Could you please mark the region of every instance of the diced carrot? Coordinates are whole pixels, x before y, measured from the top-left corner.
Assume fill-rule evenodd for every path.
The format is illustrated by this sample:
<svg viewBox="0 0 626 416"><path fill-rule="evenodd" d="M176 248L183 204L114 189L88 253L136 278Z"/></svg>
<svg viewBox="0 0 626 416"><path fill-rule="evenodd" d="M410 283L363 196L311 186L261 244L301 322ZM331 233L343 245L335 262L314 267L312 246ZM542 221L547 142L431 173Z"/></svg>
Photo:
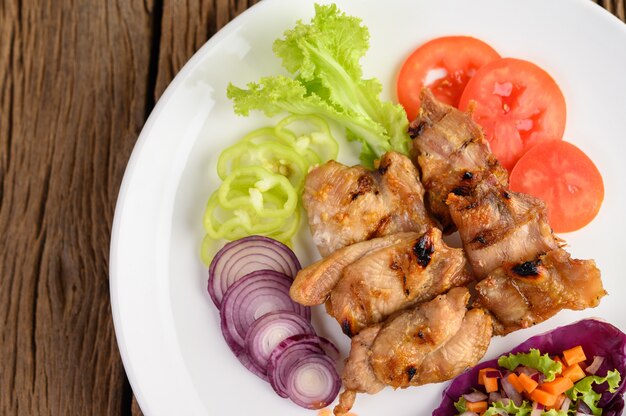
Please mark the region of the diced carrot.
<svg viewBox="0 0 626 416"><path fill-rule="evenodd" d="M562 376L565 377L569 378L574 383L584 378L586 375L584 371L581 367L580 364L575 364L573 365L565 368L562 373Z"/></svg>
<svg viewBox="0 0 626 416"><path fill-rule="evenodd" d="M478 402L466 402L466 410L471 412L480 413L481 413L487 410L488 406L488 405L487 401L482 401Z"/></svg>
<svg viewBox="0 0 626 416"><path fill-rule="evenodd" d="M495 392L499 390L498 383L498 378L490 377L484 377L484 383L485 389L487 393Z"/></svg>
<svg viewBox="0 0 626 416"><path fill-rule="evenodd" d="M558 377L553 381L549 382L545 382L541 385L541 389L549 393L557 396L563 393L573 387L574 385L573 381L567 377Z"/></svg>
<svg viewBox="0 0 626 416"><path fill-rule="evenodd" d="M547 407L551 407L555 405L557 400L557 395L554 395L543 390L536 388L531 394L531 400L535 401Z"/></svg>
<svg viewBox="0 0 626 416"><path fill-rule="evenodd" d="M484 368L479 370L478 379L478 384L483 385L485 385L484 377L487 372L492 371L497 371L497 369L491 368Z"/></svg>
<svg viewBox="0 0 626 416"><path fill-rule="evenodd" d="M573 348L567 350L563 352L563 358L568 367L578 363L586 361L586 357L583 350L580 345Z"/></svg>
<svg viewBox="0 0 626 416"><path fill-rule="evenodd" d="M537 388L538 384L537 382L530 377L523 373L519 374L518 379L524 388L525 392L531 393Z"/></svg>
<svg viewBox="0 0 626 416"><path fill-rule="evenodd" d="M507 378L509 382L515 389L518 393L522 393L524 391L524 387L521 382L520 382L518 377L515 373L511 373Z"/></svg>

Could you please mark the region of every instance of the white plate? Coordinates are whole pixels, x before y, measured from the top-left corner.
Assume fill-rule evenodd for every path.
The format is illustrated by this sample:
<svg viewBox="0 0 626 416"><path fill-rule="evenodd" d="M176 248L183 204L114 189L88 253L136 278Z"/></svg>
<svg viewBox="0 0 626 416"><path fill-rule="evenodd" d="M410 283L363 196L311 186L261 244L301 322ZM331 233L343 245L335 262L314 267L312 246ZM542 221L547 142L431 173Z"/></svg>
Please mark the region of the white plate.
<svg viewBox="0 0 626 416"><path fill-rule="evenodd" d="M229 81L241 86L264 75L284 73L272 52L272 42L299 19L309 19L313 13L312 1L264 0L228 25L201 48L172 82L144 127L127 168L116 209L111 250L111 296L116 333L124 365L140 405L146 415L316 415L278 397L267 384L244 369L228 349L219 331L218 314L206 292L206 271L199 259L199 246L204 234L201 219L207 198L218 184L214 166L220 151L252 129L269 123L260 115L244 118L235 116L224 92ZM362 18L371 31L371 47L363 62L365 75L378 77L385 85L384 98L394 98L394 77L404 58L418 45L437 36L456 34L473 35L488 42L503 55L527 59L545 68L558 82L565 94L568 107L566 139L581 147L597 164L605 179L606 199L598 217L585 229L565 236L575 257L595 259L602 271L605 286L610 294L597 309L578 312L566 311L536 327L493 340L486 358L493 357L532 335L584 317L600 316L626 330L626 322L623 236L626 232L626 208L624 119L626 111L626 26L589 0L439 0L335 0L342 10ZM390 414L395 416L428 415L438 404L443 384L396 391L388 389L375 396L359 395L354 410L359 416ZM336 325L317 308L315 323L320 331L335 340L346 354L348 342ZM296 249L303 264L310 264L315 254L305 226ZM348 147L342 145L341 161L355 161Z"/></svg>

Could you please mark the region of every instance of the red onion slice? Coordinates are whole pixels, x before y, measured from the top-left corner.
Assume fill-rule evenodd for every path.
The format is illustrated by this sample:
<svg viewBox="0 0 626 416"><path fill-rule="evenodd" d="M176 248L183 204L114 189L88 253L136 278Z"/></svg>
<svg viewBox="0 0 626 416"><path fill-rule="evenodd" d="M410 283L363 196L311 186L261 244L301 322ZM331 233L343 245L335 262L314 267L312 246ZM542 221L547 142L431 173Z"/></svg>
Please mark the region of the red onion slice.
<svg viewBox="0 0 626 416"><path fill-rule="evenodd" d="M594 360L593 361L585 370L588 374L592 374L593 376L597 372L604 361L604 357L596 356L594 356Z"/></svg>
<svg viewBox="0 0 626 416"><path fill-rule="evenodd" d="M515 404L515 405L520 406L522 403L523 399L521 395L513 386L508 380L505 376L504 378L500 379L502 387L507 397L512 400Z"/></svg>
<svg viewBox="0 0 626 416"><path fill-rule="evenodd" d="M284 274L293 278L301 268L299 261L291 249L278 241L264 236L250 236L229 243L220 249L211 262L209 269L208 291L215 305L219 308L225 293L233 283L251 272L262 270L273 270Z"/></svg>
<svg viewBox="0 0 626 416"><path fill-rule="evenodd" d="M341 382L333 361L328 356L317 354L304 357L295 364L291 369L287 377L287 389L289 397L293 402L307 409L321 409L334 401L341 387Z"/></svg>
<svg viewBox="0 0 626 416"><path fill-rule="evenodd" d="M269 381L266 373L260 371L253 363L246 351L242 349L239 354L236 355L237 358L244 367L257 376L265 381Z"/></svg>
<svg viewBox="0 0 626 416"><path fill-rule="evenodd" d="M488 399L487 395L479 391L475 391L467 394L463 394L463 397L469 402L477 402L484 401Z"/></svg>
<svg viewBox="0 0 626 416"><path fill-rule="evenodd" d="M279 343L285 339L294 335L309 334L315 334L315 331L309 321L297 313L288 311L277 311L265 315L253 322L248 331L245 338L245 345L252 362L262 374L267 374L267 367L269 358L272 352Z"/></svg>
<svg viewBox="0 0 626 416"><path fill-rule="evenodd" d="M320 344L319 339L316 335L297 335L287 338L277 345L270 355L268 360L267 371L269 381L273 388L280 397L288 397L287 382L287 377L292 366L296 364L303 356L314 354L324 354L324 350Z"/></svg>
<svg viewBox="0 0 626 416"><path fill-rule="evenodd" d="M310 309L292 301L288 294L292 279L281 273L273 271L259 271L248 274L233 284L225 294L220 310L222 332L227 343L236 355L245 347L245 337L250 327L255 320L268 313L281 310L297 312L310 321Z"/></svg>
<svg viewBox="0 0 626 416"><path fill-rule="evenodd" d="M542 412L543 413L544 408L545 407L537 402L533 402L532 410L530 416L541 416Z"/></svg>

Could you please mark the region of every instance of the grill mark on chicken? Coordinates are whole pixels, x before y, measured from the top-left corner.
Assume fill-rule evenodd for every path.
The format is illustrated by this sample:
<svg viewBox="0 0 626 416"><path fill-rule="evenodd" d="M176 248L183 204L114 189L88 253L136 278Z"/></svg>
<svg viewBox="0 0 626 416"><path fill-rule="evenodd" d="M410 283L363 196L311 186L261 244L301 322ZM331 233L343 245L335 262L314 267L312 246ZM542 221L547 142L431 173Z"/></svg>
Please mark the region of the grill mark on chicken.
<svg viewBox="0 0 626 416"><path fill-rule="evenodd" d="M358 178L357 183L357 187L356 191L351 194L350 197L351 201L355 200L360 196L373 191L374 186L373 179L369 176L367 174L363 174Z"/></svg>
<svg viewBox="0 0 626 416"><path fill-rule="evenodd" d="M513 272L520 276L526 277L531 276L535 276L539 275L538 265L541 265L541 260L540 259L533 261L528 261L512 267Z"/></svg>
<svg viewBox="0 0 626 416"><path fill-rule="evenodd" d="M306 177L302 198L313 240L322 256L326 256L346 246L377 237L408 231L424 232L435 224L427 215L423 199L425 190L419 180L419 172L408 157L395 152L388 152L382 156L377 169L369 170L361 166L348 167L334 161L330 161L313 169Z"/></svg>
<svg viewBox="0 0 626 416"><path fill-rule="evenodd" d="M492 333L491 317L480 309L465 310L470 292L465 288L454 288L446 294L395 315L384 323L368 327L352 339L350 355L346 361L342 374L345 391L340 397L339 403L334 410L335 416L343 416L348 412L354 403L356 393L366 393L373 394L381 390L386 385L403 388L448 380L477 363L484 355L488 347Z"/></svg>
<svg viewBox="0 0 626 416"><path fill-rule="evenodd" d="M351 330L350 322L346 319L344 319L341 324L342 332L346 335L351 338L353 337L352 328Z"/></svg>
<svg viewBox="0 0 626 416"><path fill-rule="evenodd" d="M413 247L413 251L417 258L418 264L423 267L427 267L431 260L432 256L434 252L434 243L430 234L425 234L418 239L416 243Z"/></svg>
<svg viewBox="0 0 626 416"><path fill-rule="evenodd" d="M477 296L473 306L486 308L494 317L494 334L503 335L516 330L529 327L548 319L563 309L580 310L598 305L600 300L606 293L603 287L599 271L593 261L572 259L565 250L558 248L540 256L536 260L522 263L508 263L497 269L476 285Z"/></svg>
<svg viewBox="0 0 626 416"><path fill-rule="evenodd" d="M350 327L350 334L357 334L364 327L383 320L388 316L400 310L420 302L427 301L450 289L470 282L473 278L466 270L467 263L462 250L450 248L443 241L441 232L433 227L423 235L375 250L345 266L336 284L332 289L326 305L328 314L334 317L343 328Z"/></svg>
<svg viewBox="0 0 626 416"><path fill-rule="evenodd" d="M421 121L416 125L415 126L412 124L410 125L408 131L410 138L413 139L417 138L423 131L426 126L426 122L422 121Z"/></svg>
<svg viewBox="0 0 626 416"><path fill-rule="evenodd" d="M408 379L409 384L417 372L417 368L414 367L414 366L411 366L407 367L406 371Z"/></svg>

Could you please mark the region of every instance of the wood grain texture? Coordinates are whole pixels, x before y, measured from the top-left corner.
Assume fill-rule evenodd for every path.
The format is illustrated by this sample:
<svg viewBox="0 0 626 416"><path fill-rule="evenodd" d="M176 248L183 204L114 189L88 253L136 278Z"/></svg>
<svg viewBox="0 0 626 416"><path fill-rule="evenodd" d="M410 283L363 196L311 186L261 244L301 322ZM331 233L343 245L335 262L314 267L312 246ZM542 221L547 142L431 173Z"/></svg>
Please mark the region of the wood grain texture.
<svg viewBox="0 0 626 416"><path fill-rule="evenodd" d="M621 20L626 22L626 0L592 0L596 3L600 5L615 15Z"/></svg>
<svg viewBox="0 0 626 416"><path fill-rule="evenodd" d="M0 0L0 415L142 415L124 376L111 321L108 282L108 251L114 207L126 163L141 128L154 103L185 62L209 37L257 0ZM624 0L593 0L626 22Z"/></svg>
<svg viewBox="0 0 626 416"><path fill-rule="evenodd" d="M163 0L163 8L160 44L158 54L158 74L154 93L156 99L160 96L176 74L195 52L214 34L232 19L260 0Z"/></svg>
<svg viewBox="0 0 626 416"><path fill-rule="evenodd" d="M0 5L0 228L0 319L1 324L0 415L120 415L124 406L130 407L130 395L124 403L125 376L116 343L110 310L108 280L108 255L111 226L118 190L129 155L145 119L151 31L151 2L142 0L91 1L87 0L1 0Z"/></svg>

